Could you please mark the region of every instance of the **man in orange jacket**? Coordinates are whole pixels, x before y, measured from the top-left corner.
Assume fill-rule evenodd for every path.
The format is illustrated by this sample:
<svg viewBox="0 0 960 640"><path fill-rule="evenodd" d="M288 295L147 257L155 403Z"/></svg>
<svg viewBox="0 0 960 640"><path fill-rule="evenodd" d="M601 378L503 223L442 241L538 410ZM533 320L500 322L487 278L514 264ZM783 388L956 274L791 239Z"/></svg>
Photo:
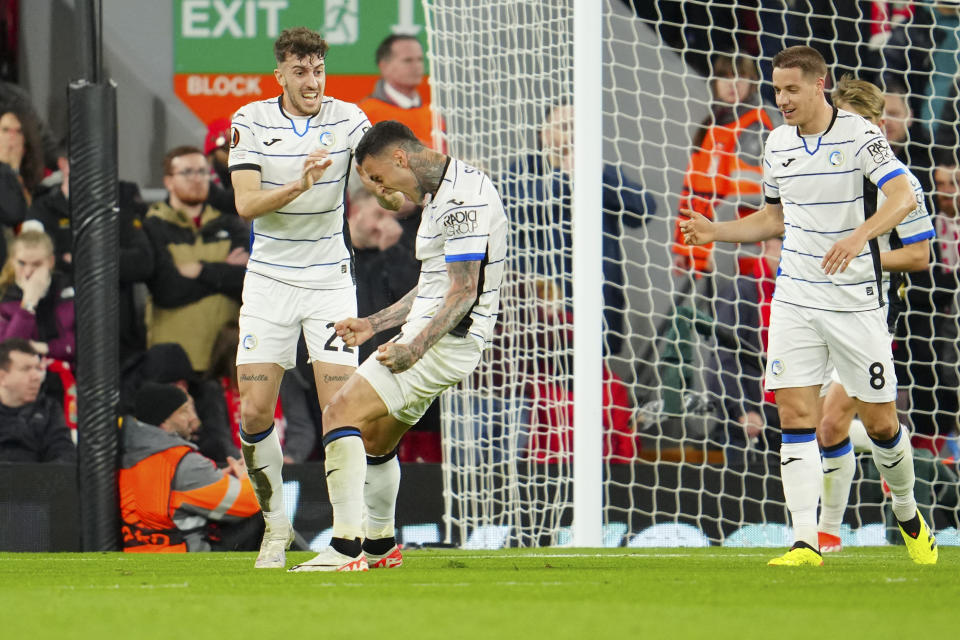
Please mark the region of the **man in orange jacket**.
<svg viewBox="0 0 960 640"><path fill-rule="evenodd" d="M218 470L213 461L198 453L196 445L189 441L200 426L192 399L175 385L147 383L137 392L135 418L127 418L121 423L122 458L119 476L120 501L124 550L128 552L172 552L222 550L256 550L263 532L263 522L255 495L243 462L229 457L227 470Z"/></svg>
<svg viewBox="0 0 960 640"><path fill-rule="evenodd" d="M429 102L422 100L419 90L425 73L423 48L416 36L393 34L383 40L376 50L375 57L381 76L377 82L372 93L357 103L367 116L371 124L386 120L397 120L409 127L419 139L438 151L446 151L441 137L443 132L438 132L438 139L434 138L432 113Z"/></svg>

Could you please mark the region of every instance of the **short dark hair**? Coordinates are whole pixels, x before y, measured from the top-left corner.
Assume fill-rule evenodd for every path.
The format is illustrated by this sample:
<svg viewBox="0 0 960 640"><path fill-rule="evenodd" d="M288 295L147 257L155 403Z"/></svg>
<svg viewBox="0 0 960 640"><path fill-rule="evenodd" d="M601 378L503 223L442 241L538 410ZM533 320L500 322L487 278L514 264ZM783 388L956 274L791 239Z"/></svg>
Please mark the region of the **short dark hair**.
<svg viewBox="0 0 960 640"><path fill-rule="evenodd" d="M169 150L164 157L163 164L164 175L168 176L173 174L173 169L172 164L174 159L188 155L198 154L204 157L204 154L202 150L195 146L187 145L182 145Z"/></svg>
<svg viewBox="0 0 960 640"><path fill-rule="evenodd" d="M811 75L818 78L827 76L827 65L821 53L812 47L801 45L786 48L775 55L772 61L772 68L799 68L806 75Z"/></svg>
<svg viewBox="0 0 960 640"><path fill-rule="evenodd" d="M7 371L11 364L11 352L20 352L29 355L39 355L28 340L20 338L10 338L0 343L0 369Z"/></svg>
<svg viewBox="0 0 960 640"><path fill-rule="evenodd" d="M406 34L391 34L382 41L378 46L375 53L375 63L379 65L383 61L391 57L392 55L392 47L395 42L406 40L411 40L417 42L419 45L419 39L414 36Z"/></svg>
<svg viewBox="0 0 960 640"><path fill-rule="evenodd" d="M368 155L378 155L391 145L396 145L408 151L421 151L425 146L406 125L394 120L387 121L381 121L366 131L356 148L355 153L356 163L361 164Z"/></svg>
<svg viewBox="0 0 960 640"><path fill-rule="evenodd" d="M313 55L324 58L328 49L328 45L321 35L317 32L305 27L286 28L276 40L274 46L274 54L277 62L281 63L285 61L288 55L293 55L297 60L308 58Z"/></svg>

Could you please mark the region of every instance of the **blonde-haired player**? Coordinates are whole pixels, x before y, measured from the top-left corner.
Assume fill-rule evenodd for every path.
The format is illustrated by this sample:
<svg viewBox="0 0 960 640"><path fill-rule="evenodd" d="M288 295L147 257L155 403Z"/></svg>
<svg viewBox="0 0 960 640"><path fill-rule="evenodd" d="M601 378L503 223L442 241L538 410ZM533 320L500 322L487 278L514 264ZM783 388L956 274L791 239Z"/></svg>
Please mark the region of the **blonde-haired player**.
<svg viewBox="0 0 960 640"><path fill-rule="evenodd" d="M818 536L821 553L841 551L840 527L847 504L855 469L854 453L871 451L870 441L862 422L856 418L856 401L846 393L834 370L821 391L823 402L817 433L822 450L824 473ZM930 240L935 234L925 203L923 191L919 181L912 173L907 173L917 198L917 207L891 233L879 236L881 265L884 271L884 280L888 293L888 328L891 334L895 332L898 317L904 306L901 296L902 277L890 276L894 273L923 270L929 265ZM883 92L874 84L845 75L834 88L831 94L834 107L863 116L886 134L884 117L885 99Z"/></svg>

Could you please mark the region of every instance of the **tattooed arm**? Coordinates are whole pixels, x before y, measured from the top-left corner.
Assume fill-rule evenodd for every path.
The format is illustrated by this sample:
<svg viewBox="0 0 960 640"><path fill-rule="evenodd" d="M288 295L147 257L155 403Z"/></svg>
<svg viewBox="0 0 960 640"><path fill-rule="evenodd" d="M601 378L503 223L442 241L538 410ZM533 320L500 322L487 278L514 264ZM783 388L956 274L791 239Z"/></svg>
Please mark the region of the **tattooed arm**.
<svg viewBox="0 0 960 640"><path fill-rule="evenodd" d="M391 343L380 346L376 359L393 372L398 373L408 369L431 347L445 335L455 328L476 301L480 269L480 261L447 262L447 270L451 283L439 309L424 329L407 344Z"/></svg>
<svg viewBox="0 0 960 640"><path fill-rule="evenodd" d="M417 285L402 298L387 308L364 318L349 318L335 323L335 329L338 335L348 347L358 346L380 331L402 324L410 310L419 290Z"/></svg>

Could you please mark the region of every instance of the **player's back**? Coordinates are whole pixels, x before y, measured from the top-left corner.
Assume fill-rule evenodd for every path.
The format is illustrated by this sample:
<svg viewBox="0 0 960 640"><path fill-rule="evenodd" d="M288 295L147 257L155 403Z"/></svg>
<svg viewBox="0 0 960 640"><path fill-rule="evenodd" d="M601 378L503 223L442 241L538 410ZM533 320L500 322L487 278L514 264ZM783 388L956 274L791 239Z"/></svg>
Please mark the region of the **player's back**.
<svg viewBox="0 0 960 640"><path fill-rule="evenodd" d="M328 97L324 98L319 112L313 116L293 116L283 109L281 96L244 105L234 116L230 165L231 170L252 169L260 172L261 189L274 189L301 177L304 160L313 151L327 148L332 164L312 187L278 211L256 218L251 226L251 254L248 271L298 286L320 289L332 289L352 286L351 253L344 234L345 191L353 150L369 124L363 112L354 105Z"/></svg>
<svg viewBox="0 0 960 640"><path fill-rule="evenodd" d="M461 261L481 261L477 300L463 320L451 333L455 335L472 335L488 344L492 338L499 307L499 293L504 271L507 242L507 218L499 194L487 175L464 162L450 158L439 189L424 210L417 238L416 256L422 263L417 296L407 320L433 316L450 286L446 263Z"/></svg>

